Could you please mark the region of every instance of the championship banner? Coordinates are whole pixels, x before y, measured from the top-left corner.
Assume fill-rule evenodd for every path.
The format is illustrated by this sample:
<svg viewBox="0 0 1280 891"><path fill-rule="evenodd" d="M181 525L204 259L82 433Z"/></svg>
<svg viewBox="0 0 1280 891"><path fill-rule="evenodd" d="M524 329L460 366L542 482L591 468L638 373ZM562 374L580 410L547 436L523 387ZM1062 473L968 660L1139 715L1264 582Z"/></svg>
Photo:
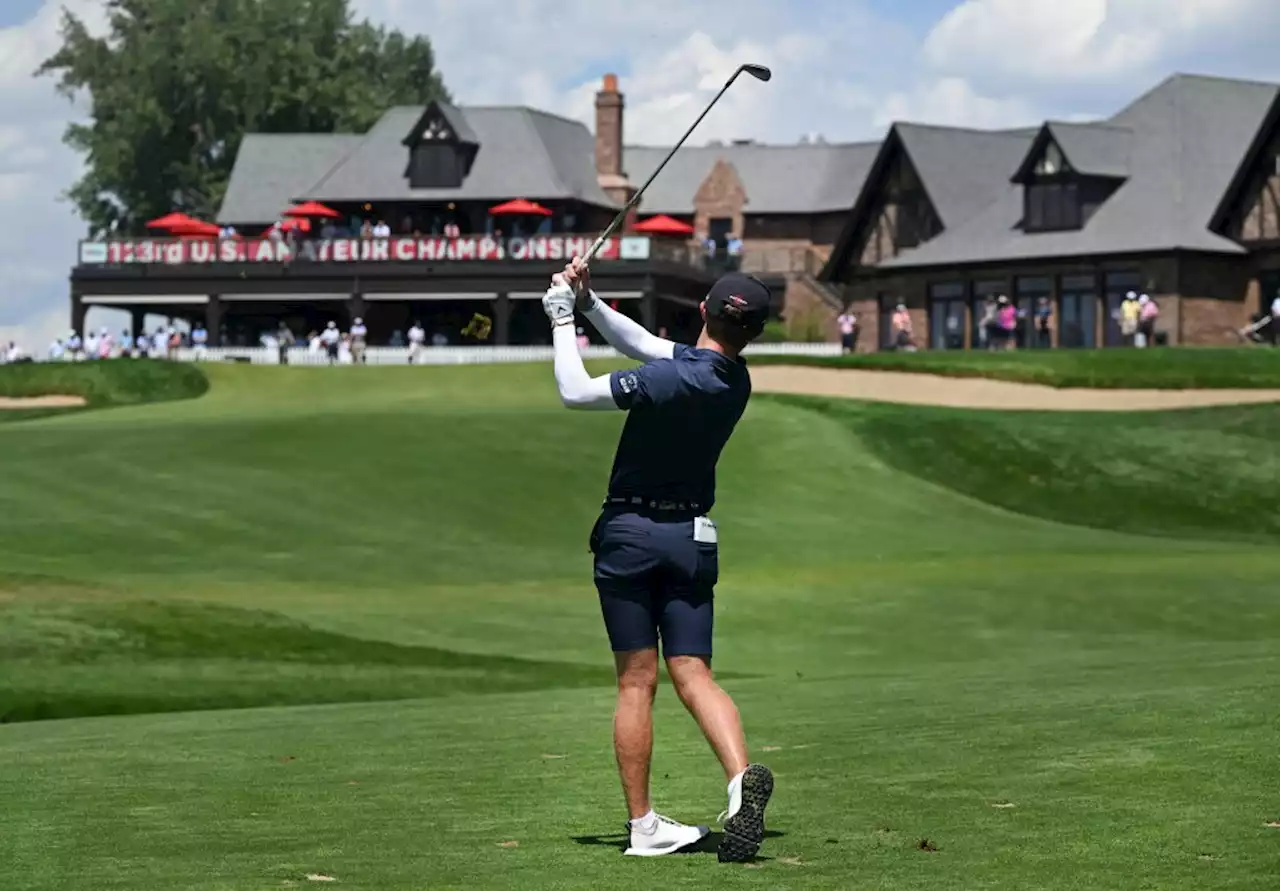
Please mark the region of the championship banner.
<svg viewBox="0 0 1280 891"><path fill-rule="evenodd" d="M483 235L455 238L435 237L348 238L304 240L292 248L287 241L236 238L192 240L164 238L142 238L80 243L80 265L160 264L164 265L315 262L324 263L413 263L432 262L563 261L587 254L594 240L591 236L549 235L497 240ZM607 240L597 256L601 260L643 260L649 257L649 238L629 236Z"/></svg>

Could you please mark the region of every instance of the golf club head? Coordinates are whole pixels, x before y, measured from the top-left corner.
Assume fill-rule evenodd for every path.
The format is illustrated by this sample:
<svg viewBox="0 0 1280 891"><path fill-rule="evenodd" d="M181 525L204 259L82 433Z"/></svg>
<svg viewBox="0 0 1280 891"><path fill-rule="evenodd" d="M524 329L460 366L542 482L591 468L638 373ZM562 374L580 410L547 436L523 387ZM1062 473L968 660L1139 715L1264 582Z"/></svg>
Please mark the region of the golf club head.
<svg viewBox="0 0 1280 891"><path fill-rule="evenodd" d="M739 67L739 72L744 71L760 81L767 82L771 79L771 70L766 66L755 64L744 64Z"/></svg>

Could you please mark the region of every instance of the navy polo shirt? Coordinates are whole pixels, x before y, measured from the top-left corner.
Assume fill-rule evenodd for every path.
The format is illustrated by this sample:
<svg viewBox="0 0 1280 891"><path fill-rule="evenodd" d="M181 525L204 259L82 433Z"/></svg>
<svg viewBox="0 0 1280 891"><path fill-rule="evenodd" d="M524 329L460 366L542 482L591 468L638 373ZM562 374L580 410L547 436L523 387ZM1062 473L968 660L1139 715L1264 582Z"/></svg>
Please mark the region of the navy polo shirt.
<svg viewBox="0 0 1280 891"><path fill-rule="evenodd" d="M672 359L654 360L638 368L614 372L609 379L617 407L629 412L616 452L608 492L609 498L640 498L696 504L703 513L710 509L715 500L715 470L718 458L743 413L752 389L745 360L729 358L716 351L677 344Z"/></svg>

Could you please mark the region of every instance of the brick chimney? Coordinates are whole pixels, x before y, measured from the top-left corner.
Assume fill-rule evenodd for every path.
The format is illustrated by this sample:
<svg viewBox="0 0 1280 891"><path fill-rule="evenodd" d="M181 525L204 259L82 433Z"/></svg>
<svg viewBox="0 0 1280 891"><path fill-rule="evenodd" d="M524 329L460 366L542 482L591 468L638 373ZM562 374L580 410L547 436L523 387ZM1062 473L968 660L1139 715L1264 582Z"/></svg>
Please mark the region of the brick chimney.
<svg viewBox="0 0 1280 891"><path fill-rule="evenodd" d="M611 199L624 204L634 192L623 171L623 119L624 99L618 88L617 74L606 74L603 79L602 88L596 95L595 104L596 109L595 148L597 176L600 186Z"/></svg>

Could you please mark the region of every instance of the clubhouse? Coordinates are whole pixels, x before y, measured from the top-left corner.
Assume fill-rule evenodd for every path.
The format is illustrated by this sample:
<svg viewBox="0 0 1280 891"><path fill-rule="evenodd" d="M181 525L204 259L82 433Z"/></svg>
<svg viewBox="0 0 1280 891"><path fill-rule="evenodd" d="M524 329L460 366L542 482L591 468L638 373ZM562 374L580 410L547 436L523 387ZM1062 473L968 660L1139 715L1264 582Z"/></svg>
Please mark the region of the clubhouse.
<svg viewBox="0 0 1280 891"><path fill-rule="evenodd" d="M683 148L657 178L623 233L608 244L592 270L598 292L648 325L685 337L697 327L696 302L719 271L736 266L765 277L777 296L776 312L793 338L835 337L834 316L849 306L861 322L860 351L887 347L892 306L907 304L921 348L971 348L983 301L1002 293L1027 313L1047 297L1053 346L1083 347L1121 344L1114 313L1127 290L1147 293L1159 303L1158 338L1170 344L1226 344L1280 290L1280 85L1176 74L1106 119L988 131L897 123L880 142L834 144L813 136L787 146L737 142ZM71 325L81 331L90 306L108 306L147 312L204 322L216 342L249 342L284 320L296 333L362 316L376 345L419 319L455 341L473 311L492 316L496 343L539 343L547 337L537 300L549 275L569 256L582 251L661 161L666 148L623 144L624 97L610 74L597 94L595 134L575 121L525 107L458 107L440 103L391 109L365 134L250 134L241 143L217 223L230 229L220 239L108 238L83 242L71 279ZM277 232L285 212L303 201L326 214ZM655 234L641 221L663 215Z"/></svg>

